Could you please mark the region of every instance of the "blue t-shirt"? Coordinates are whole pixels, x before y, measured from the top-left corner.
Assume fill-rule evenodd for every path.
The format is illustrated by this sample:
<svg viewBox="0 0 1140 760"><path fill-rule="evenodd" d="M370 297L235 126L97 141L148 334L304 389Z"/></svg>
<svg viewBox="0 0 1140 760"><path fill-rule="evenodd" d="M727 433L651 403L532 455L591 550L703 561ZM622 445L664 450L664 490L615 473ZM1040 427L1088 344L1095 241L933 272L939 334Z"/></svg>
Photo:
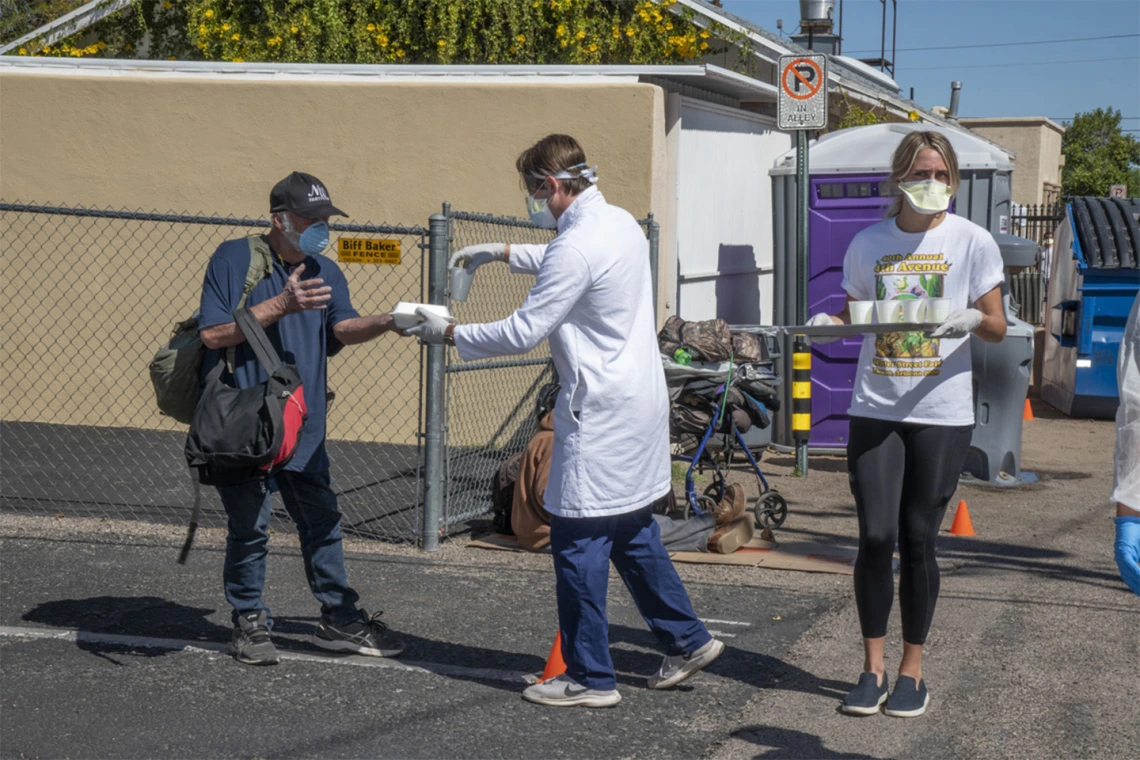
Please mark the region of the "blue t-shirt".
<svg viewBox="0 0 1140 760"><path fill-rule="evenodd" d="M332 290L326 310L308 310L288 315L264 330L284 363L296 365L303 383L308 415L297 451L286 470L312 472L328 470L329 462L325 448L326 420L327 357L335 355L343 346L336 338L332 329L338 322L359 316L352 305L346 278L336 263L323 255L305 257L302 280L321 277ZM233 322L232 313L240 300L250 262L249 243L244 238L224 242L210 259L205 275L200 305L200 329ZM273 273L256 285L247 297L246 308L251 307L279 295L296 266L286 263L273 252ZM247 389L269 379L248 343L244 342L236 347L234 378L238 387ZM203 362L202 379L224 358L224 349L207 351Z"/></svg>

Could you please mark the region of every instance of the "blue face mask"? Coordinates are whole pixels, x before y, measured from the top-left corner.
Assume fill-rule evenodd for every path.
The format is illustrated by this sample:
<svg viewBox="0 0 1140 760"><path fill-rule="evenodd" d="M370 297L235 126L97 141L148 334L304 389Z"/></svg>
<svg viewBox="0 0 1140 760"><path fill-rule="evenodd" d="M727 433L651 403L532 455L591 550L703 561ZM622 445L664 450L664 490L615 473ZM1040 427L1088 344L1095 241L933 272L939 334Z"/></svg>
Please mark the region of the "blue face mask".
<svg viewBox="0 0 1140 760"><path fill-rule="evenodd" d="M329 246L329 228L326 222L320 221L311 225L301 234L297 243L298 249L306 255L316 255L321 253Z"/></svg>

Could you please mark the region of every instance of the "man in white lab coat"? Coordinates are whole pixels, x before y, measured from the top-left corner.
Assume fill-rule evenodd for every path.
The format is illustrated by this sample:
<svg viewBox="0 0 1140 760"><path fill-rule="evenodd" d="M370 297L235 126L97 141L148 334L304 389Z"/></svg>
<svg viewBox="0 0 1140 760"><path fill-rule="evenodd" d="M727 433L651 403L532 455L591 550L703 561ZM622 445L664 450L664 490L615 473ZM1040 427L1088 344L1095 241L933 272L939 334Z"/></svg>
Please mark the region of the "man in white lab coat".
<svg viewBox="0 0 1140 760"><path fill-rule="evenodd" d="M469 272L490 261L507 261L513 272L535 274L538 280L521 307L507 319L489 324L454 325L424 310L424 322L406 332L430 343L453 342L464 361L528 353L548 337L561 388L554 410L554 449L545 497L551 515L551 538L566 675L525 689L524 699L544 705L610 707L621 700L609 651L606 594L611 559L666 654L659 672L648 680L650 688L668 689L712 662L724 649L699 620L660 538L651 505L670 491L669 402L656 340L647 239L631 214L607 203L594 184L598 181L576 139L552 134L521 154L516 166L528 189L527 206L533 222L559 232L548 246L488 244L460 251Z"/></svg>

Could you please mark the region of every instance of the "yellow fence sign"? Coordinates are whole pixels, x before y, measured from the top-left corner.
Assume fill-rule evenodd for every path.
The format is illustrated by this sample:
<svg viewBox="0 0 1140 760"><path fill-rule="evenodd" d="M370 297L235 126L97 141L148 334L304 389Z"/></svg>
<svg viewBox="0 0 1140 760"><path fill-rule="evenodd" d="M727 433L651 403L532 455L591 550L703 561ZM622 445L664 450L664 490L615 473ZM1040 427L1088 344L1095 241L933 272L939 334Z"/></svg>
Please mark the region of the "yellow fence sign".
<svg viewBox="0 0 1140 760"><path fill-rule="evenodd" d="M348 238L341 237L338 241L338 260L342 263L398 265L401 263L401 241L384 239Z"/></svg>

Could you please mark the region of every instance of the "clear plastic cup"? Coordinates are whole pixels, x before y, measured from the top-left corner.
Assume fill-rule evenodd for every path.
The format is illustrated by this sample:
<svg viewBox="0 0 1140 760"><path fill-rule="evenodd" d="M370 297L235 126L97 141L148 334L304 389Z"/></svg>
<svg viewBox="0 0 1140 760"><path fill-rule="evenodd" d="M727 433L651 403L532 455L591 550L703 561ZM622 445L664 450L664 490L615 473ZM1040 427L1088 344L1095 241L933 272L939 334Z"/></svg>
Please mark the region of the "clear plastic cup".
<svg viewBox="0 0 1140 760"><path fill-rule="evenodd" d="M473 279L473 273L469 272L465 267L455 267L450 270L449 291L450 299L462 302L466 301L470 290Z"/></svg>
<svg viewBox="0 0 1140 760"><path fill-rule="evenodd" d="M902 321L902 302L898 300L888 300L884 301L876 301L876 313L880 324L898 323Z"/></svg>
<svg viewBox="0 0 1140 760"><path fill-rule="evenodd" d="M934 299L929 299L927 314L927 319L933 323L942 323L949 317L951 302L949 298L936 298Z"/></svg>
<svg viewBox="0 0 1140 760"><path fill-rule="evenodd" d="M875 301L853 301L849 303L849 311L851 324L868 324L872 323Z"/></svg>
<svg viewBox="0 0 1140 760"><path fill-rule="evenodd" d="M921 323L925 321L927 310L927 299L916 298L902 301L903 317L903 321L909 323Z"/></svg>

